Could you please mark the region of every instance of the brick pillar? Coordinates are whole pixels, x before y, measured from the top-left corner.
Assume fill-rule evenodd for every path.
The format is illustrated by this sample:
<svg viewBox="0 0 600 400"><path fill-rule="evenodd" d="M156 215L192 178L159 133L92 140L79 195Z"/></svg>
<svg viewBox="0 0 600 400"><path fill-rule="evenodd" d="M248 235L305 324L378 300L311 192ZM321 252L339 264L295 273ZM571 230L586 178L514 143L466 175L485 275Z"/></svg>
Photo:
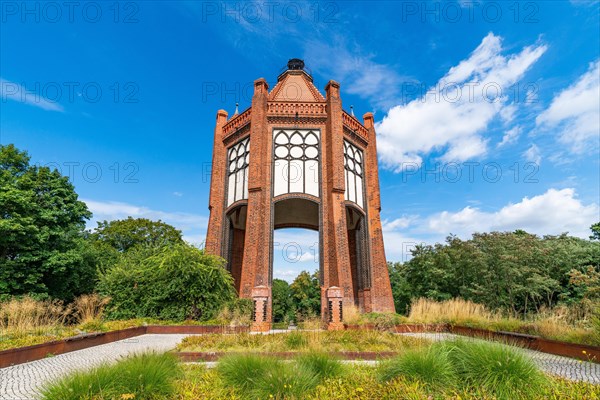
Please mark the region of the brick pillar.
<svg viewBox="0 0 600 400"><path fill-rule="evenodd" d="M254 93L252 101L252 107L250 133L250 152L248 194L248 203L245 238L244 254L241 274L240 295L247 298L252 296L253 288L260 286L270 286L269 277L271 242L271 153L272 133L268 132L267 117L267 107L268 85L264 78L260 78L254 82ZM271 322L271 316L269 311L267 320Z"/></svg>
<svg viewBox="0 0 600 400"><path fill-rule="evenodd" d="M214 133L213 152L211 171L211 177L209 205L210 214L205 245L206 253L219 256L225 256L222 252L222 238L225 202L224 198L225 194L225 188L224 184L225 180L226 164L226 149L223 143L223 127L227 121L228 113L224 110L218 110L216 118L216 125Z"/></svg>
<svg viewBox="0 0 600 400"><path fill-rule="evenodd" d="M374 127L374 119L372 113L367 113L363 116L364 124L369 133L369 142L366 152L366 163L365 168L366 174L368 217L368 228L370 245L371 285L371 290L364 292L364 312L393 312L395 311L385 253L380 216L381 208L376 139L376 135Z"/></svg>
<svg viewBox="0 0 600 400"><path fill-rule="evenodd" d="M352 281L346 219L346 215L344 195L345 191L345 177L344 170L342 106L338 82L330 81L326 87L326 106L327 112L326 133L322 139L324 148L322 191L322 210L323 218L322 231L323 272L324 276L322 290L322 315L324 319L328 309L326 288L333 286L339 287L345 305L355 304L352 288Z"/></svg>
<svg viewBox="0 0 600 400"><path fill-rule="evenodd" d="M268 332L271 328L271 320L270 316L271 312L270 308L270 303L271 291L269 287L263 285L252 288L252 297L254 305L252 326L251 327L251 331L256 332Z"/></svg>
<svg viewBox="0 0 600 400"><path fill-rule="evenodd" d="M344 330L343 319L343 298L342 289L333 285L332 287L328 288L326 292L327 304L326 324L327 330Z"/></svg>

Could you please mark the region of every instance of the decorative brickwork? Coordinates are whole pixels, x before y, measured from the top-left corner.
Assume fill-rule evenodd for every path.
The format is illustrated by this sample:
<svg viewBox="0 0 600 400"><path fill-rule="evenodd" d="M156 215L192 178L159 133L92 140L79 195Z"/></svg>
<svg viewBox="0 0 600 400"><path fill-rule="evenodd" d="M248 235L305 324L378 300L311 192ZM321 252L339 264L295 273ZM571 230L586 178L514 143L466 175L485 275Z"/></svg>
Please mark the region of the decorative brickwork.
<svg viewBox="0 0 600 400"><path fill-rule="evenodd" d="M207 252L224 257L233 276L240 296L255 299L254 330L267 330L271 323L271 304L273 228L300 227L320 230L321 310L323 321L330 329L337 329L343 317L343 307L356 305L364 312L391 312L394 308L383 244L375 130L372 113L365 114L362 123L342 109L339 83L331 80L325 87L324 97L314 85L311 77L295 62L278 79L271 93L264 78L255 81L251 107L227 121L227 113L221 109L217 114L213 151L213 163L209 206L210 216L206 244ZM248 168L238 155L242 146L249 155ZM292 181L290 167L299 171L300 181ZM243 180L230 178L235 171Z"/></svg>

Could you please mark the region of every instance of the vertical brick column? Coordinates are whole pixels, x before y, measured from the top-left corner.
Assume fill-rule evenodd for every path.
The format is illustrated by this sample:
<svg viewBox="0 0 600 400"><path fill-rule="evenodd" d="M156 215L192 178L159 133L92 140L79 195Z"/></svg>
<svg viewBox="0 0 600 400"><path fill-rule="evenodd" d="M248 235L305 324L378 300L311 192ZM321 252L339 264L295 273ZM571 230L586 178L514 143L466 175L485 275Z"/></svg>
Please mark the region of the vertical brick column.
<svg viewBox="0 0 600 400"><path fill-rule="evenodd" d="M218 110L216 118L216 125L214 135L213 152L211 170L211 177L209 205L210 214L205 245L206 252L213 255L222 256L226 256L222 252L222 238L225 201L224 202L225 190L225 174L227 167L226 149L223 143L223 127L227 121L228 113L224 110Z"/></svg>
<svg viewBox="0 0 600 400"><path fill-rule="evenodd" d="M254 305L252 326L251 327L251 331L258 332L265 332L271 330L270 305L271 291L269 287L263 285L252 288L252 297Z"/></svg>
<svg viewBox="0 0 600 400"><path fill-rule="evenodd" d="M326 133L322 139L324 151L324 165L322 185L322 205L323 209L322 242L324 280L322 288L322 315L325 316L329 306L325 289L332 286L339 287L345 305L354 304L354 298L352 290L352 281L348 243L345 205L344 201L345 185L343 141L342 103L340 97L340 84L331 80L326 87L326 108L327 112Z"/></svg>
<svg viewBox="0 0 600 400"><path fill-rule="evenodd" d="M376 137L373 114L367 113L363 116L364 124L369 133L369 142L366 152L366 159L365 172L367 184L368 227L370 246L370 261L372 278L371 281L371 290L363 293L365 300L365 312L395 312L385 253L380 216L381 207L380 196L380 188L378 174L378 167Z"/></svg>
<svg viewBox="0 0 600 400"><path fill-rule="evenodd" d="M252 296L252 289L257 286L270 286L269 277L271 242L271 160L272 133L268 131L267 112L268 85L264 78L260 78L254 82L254 93L252 101L252 107L250 133L250 154L248 192L248 203L245 238L244 254L241 274L240 295L247 298ZM272 319L269 305L268 320Z"/></svg>
<svg viewBox="0 0 600 400"><path fill-rule="evenodd" d="M326 322L326 326L327 330L344 330L343 319L343 298L342 289L336 286L332 286L327 289L326 293L327 305Z"/></svg>

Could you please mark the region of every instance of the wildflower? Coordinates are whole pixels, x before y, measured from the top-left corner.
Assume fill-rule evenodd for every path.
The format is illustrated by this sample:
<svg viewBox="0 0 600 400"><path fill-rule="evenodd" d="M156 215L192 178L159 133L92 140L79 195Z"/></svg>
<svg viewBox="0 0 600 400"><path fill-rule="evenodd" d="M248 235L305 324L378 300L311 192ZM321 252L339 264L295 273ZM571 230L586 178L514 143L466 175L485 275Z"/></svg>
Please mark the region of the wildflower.
<svg viewBox="0 0 600 400"><path fill-rule="evenodd" d="M130 400L135 398L137 396L133 393L126 393L124 394L123 394L119 397L123 400Z"/></svg>

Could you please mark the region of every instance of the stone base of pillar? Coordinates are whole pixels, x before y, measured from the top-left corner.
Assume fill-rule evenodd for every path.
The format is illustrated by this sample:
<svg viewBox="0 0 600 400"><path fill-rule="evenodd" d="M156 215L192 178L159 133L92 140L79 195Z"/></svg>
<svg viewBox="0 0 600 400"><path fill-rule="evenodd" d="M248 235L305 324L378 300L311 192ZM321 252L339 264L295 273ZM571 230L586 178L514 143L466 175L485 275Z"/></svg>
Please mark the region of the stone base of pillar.
<svg viewBox="0 0 600 400"><path fill-rule="evenodd" d="M326 324L326 330L340 330L344 329L343 318L343 302L342 289L333 285L332 287L328 288L326 292L328 308L327 307Z"/></svg>
<svg viewBox="0 0 600 400"><path fill-rule="evenodd" d="M251 329L252 332L266 332L270 330L271 326L269 305L270 289L265 286L257 286L252 289L252 297L254 305Z"/></svg>

